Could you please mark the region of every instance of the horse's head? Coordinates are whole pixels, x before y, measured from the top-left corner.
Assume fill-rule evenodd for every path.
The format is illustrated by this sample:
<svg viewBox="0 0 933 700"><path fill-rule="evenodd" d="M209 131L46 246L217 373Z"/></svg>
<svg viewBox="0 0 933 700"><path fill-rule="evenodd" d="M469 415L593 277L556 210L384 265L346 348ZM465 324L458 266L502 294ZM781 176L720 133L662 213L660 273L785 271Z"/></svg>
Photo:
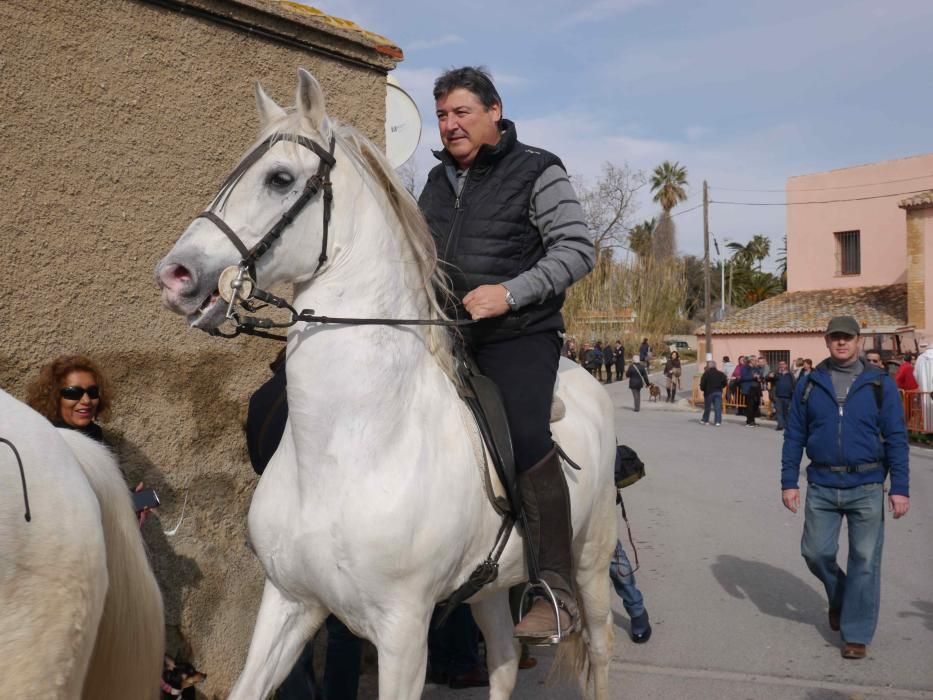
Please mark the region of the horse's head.
<svg viewBox="0 0 933 700"><path fill-rule="evenodd" d="M281 281L301 282L313 274L316 264L326 253L322 236L299 235L297 228L321 232L330 194L329 176L333 150L332 131L324 110L324 97L319 83L307 72L300 69L295 108L286 111L274 102L257 82L256 99L262 127L259 142L240 162L204 213L191 223L166 257L156 266L156 278L166 307L186 317L191 325L208 331L222 324L226 307L218 292L218 281L224 268L240 265L253 267L256 280L266 287ZM317 224L298 225L315 220Z"/></svg>

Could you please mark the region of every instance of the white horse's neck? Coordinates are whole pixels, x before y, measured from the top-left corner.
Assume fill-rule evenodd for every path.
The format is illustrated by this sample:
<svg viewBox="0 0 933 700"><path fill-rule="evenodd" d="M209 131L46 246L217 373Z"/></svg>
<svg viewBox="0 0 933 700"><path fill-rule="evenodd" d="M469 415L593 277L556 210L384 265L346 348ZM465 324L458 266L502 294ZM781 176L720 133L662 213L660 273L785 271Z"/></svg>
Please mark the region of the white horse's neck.
<svg viewBox="0 0 933 700"><path fill-rule="evenodd" d="M294 433L300 472L325 458L341 460L391 445L403 431L412 429L410 416L415 404L428 411L451 395L452 385L428 347L427 327L371 325L309 325L290 334L287 365L289 413L301 419L291 423L302 427ZM295 306L333 317L404 319L428 318L429 304L415 261L390 205L364 186L354 192L348 183L343 199L335 181L334 215L328 262L315 280L296 286Z"/></svg>

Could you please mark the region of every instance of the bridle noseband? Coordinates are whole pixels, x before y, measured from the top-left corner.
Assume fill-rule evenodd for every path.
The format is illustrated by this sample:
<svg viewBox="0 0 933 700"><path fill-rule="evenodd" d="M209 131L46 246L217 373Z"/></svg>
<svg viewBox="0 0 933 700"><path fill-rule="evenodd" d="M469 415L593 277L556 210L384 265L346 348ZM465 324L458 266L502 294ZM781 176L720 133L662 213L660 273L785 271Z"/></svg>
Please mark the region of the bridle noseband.
<svg viewBox="0 0 933 700"><path fill-rule="evenodd" d="M243 333L278 340L286 340L285 336L266 332L260 329L287 328L301 321L325 324L361 325L427 325L460 326L473 324L473 320L342 318L315 315L312 309L298 311L283 299L259 288L256 282L256 264L317 194L322 191L324 204L321 253L311 278L315 277L327 260L328 232L332 209L333 195L330 173L335 164L335 135L331 136L329 150L311 139L297 134L277 134L265 139L247 155L225 181L210 207L196 217L208 219L227 237L241 255L239 265L223 270L217 290L228 305L226 319L236 323L233 333L225 333L215 328L210 331L210 335L231 338ZM263 156L270 147L281 141L296 143L314 152L321 159L316 173L309 178L299 196L255 245L249 250L236 233L214 210L220 201L226 199L245 172ZM236 308L237 303L250 313L260 310L249 302L254 298L274 307L288 310L292 318L286 322L277 322L272 319L240 315Z"/></svg>

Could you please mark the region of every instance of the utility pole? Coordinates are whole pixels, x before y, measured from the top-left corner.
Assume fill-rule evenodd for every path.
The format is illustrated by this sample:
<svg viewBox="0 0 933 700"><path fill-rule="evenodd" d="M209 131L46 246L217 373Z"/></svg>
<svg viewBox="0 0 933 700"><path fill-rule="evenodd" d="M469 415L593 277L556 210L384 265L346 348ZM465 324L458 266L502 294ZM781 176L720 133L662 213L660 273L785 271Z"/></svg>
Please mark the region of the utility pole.
<svg viewBox="0 0 933 700"><path fill-rule="evenodd" d="M704 270L705 292L704 291L706 321L705 334L706 356L707 361L712 358L710 304L710 256L708 214L708 188L707 181L703 180L703 214L704 236Z"/></svg>
<svg viewBox="0 0 933 700"><path fill-rule="evenodd" d="M713 241L721 269L721 283L720 294L721 298L720 315L720 320L724 319L725 305L725 277L724 260L716 238L713 235Z"/></svg>

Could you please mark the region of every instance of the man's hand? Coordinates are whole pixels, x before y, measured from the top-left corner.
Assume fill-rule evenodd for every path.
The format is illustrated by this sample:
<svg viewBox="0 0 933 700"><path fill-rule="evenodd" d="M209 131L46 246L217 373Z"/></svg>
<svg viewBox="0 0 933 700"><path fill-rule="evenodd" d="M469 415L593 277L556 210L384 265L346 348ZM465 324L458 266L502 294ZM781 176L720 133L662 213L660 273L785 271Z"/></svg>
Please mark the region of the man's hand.
<svg viewBox="0 0 933 700"><path fill-rule="evenodd" d="M900 495L889 495L889 511L893 513L893 517L897 519L907 514L909 507L909 497Z"/></svg>
<svg viewBox="0 0 933 700"><path fill-rule="evenodd" d="M784 506L793 513L798 511L800 504L800 492L798 488L794 488L790 489L784 489L782 492L782 498Z"/></svg>
<svg viewBox="0 0 933 700"><path fill-rule="evenodd" d="M495 285L482 285L469 292L463 299L463 305L473 320L498 317L505 314L510 310L506 300L507 289L501 284Z"/></svg>

